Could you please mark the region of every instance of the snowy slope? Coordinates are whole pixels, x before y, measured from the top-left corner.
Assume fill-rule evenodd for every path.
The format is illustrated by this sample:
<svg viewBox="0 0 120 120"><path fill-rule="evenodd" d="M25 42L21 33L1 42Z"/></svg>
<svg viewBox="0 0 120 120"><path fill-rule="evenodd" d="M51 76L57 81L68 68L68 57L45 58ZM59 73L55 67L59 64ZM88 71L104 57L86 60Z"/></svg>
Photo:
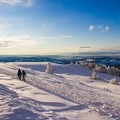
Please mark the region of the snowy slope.
<svg viewBox="0 0 120 120"><path fill-rule="evenodd" d="M0 116L0 120L24 120L28 119L33 120L89 120L93 119L98 120L120 120L120 85L113 85L107 82L115 76L98 73L102 80L94 80L90 79L92 72L91 70L88 70L77 65L69 64L71 65L65 65L51 64L54 69L54 75L47 74L44 72L46 67L47 63L0 63ZM27 73L27 83L21 81L17 79L16 75L18 68L24 69ZM120 78L116 79L120 80Z"/></svg>

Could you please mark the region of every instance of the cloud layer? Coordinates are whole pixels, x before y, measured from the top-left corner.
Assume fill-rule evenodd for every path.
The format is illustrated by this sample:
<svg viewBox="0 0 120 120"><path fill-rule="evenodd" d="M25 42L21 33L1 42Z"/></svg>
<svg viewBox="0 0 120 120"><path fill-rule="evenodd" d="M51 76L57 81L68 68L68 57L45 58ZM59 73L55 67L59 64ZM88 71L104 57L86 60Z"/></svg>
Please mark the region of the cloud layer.
<svg viewBox="0 0 120 120"><path fill-rule="evenodd" d="M56 37L43 37L45 36L41 37L34 37L27 35L21 35L17 36L8 36L10 37L4 36L0 36L0 47L14 47L27 46L31 46L36 45L36 46L40 44L40 43L44 41L57 40L68 40L72 38L72 36L66 35L64 35Z"/></svg>
<svg viewBox="0 0 120 120"><path fill-rule="evenodd" d="M14 47L29 46L33 46L35 43L36 45L39 44L41 41L41 39L37 37L33 37L26 35L23 35L19 36L8 37L4 36L0 36L0 47Z"/></svg>
<svg viewBox="0 0 120 120"><path fill-rule="evenodd" d="M82 49L87 48L92 48L88 46L84 46L79 48L84 48Z"/></svg>
<svg viewBox="0 0 120 120"><path fill-rule="evenodd" d="M88 31L99 30L100 32L104 32L109 31L110 27L109 26L97 25L91 25L88 27Z"/></svg>
<svg viewBox="0 0 120 120"><path fill-rule="evenodd" d="M35 1L36 0L0 0L0 4L6 4L14 6L17 5L21 5L27 7L31 7Z"/></svg>

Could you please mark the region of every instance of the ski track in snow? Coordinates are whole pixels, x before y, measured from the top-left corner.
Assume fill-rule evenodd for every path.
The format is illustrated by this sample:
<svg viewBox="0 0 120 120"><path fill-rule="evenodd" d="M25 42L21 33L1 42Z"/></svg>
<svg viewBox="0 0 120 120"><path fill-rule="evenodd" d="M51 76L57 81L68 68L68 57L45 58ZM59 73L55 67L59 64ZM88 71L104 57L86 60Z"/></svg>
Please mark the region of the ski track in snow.
<svg viewBox="0 0 120 120"><path fill-rule="evenodd" d="M38 67L33 69L31 67L36 65L30 65L26 67L26 65L21 63L23 65L17 64L19 65L18 67L16 62L16 64L10 63L12 64L7 64L1 63L0 72L0 79L5 81L3 82L8 81L9 81L9 85L8 82L5 84L7 85L1 84L0 85L0 120L4 119L19 120L19 119L24 120L26 119L43 120L51 119L56 120L65 120L69 119L74 120L79 120L78 118L81 117L81 119L80 120L85 120L89 119L85 116L89 116L92 120L92 115L89 115L94 113L94 118L97 113L101 116L107 116L110 118L108 119L116 120L120 120L120 86L118 85L114 85L110 84L106 81L102 80L103 81L96 81L89 78L89 77L92 72L89 70L84 69L79 66L73 65L64 66L60 67L60 71L58 71L59 67L59 65L53 65L55 68L56 72L52 75L44 73L44 67L42 64L38 66L42 68L42 72L41 70L40 72ZM71 103L68 104L55 103L47 103L47 106L42 102L35 100L31 99L28 94L28 98L22 95L17 94L22 91L28 91L32 88L30 87L34 87L65 100ZM15 86L15 84L11 84L11 80L12 80L16 81L17 77L16 76L16 72L18 68L25 69L27 73L27 79L26 77L27 82L22 85ZM110 80L113 76L98 73L104 78L102 79ZM75 70L75 68L80 71L81 74L78 74ZM37 95L41 94L42 93L36 92L33 93ZM71 71L67 73L67 66L70 70ZM77 113L72 114L72 111L77 111ZM72 70L69 68L73 68L73 73L72 75ZM18 80L18 82L22 82L20 81ZM59 72L62 71L61 73Z"/></svg>

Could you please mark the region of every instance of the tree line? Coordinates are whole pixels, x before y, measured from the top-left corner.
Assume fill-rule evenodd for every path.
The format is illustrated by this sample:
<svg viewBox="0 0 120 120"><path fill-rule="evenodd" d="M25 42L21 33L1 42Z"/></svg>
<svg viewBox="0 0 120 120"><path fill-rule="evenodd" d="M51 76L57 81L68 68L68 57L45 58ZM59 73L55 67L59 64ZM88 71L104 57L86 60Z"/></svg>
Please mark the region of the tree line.
<svg viewBox="0 0 120 120"><path fill-rule="evenodd" d="M83 67L94 70L97 72L99 72L112 75L117 76L119 76L120 78L120 69L116 67L112 66L108 66L100 64L93 63L84 61L80 61L82 62L78 62L75 64L80 64L81 67Z"/></svg>

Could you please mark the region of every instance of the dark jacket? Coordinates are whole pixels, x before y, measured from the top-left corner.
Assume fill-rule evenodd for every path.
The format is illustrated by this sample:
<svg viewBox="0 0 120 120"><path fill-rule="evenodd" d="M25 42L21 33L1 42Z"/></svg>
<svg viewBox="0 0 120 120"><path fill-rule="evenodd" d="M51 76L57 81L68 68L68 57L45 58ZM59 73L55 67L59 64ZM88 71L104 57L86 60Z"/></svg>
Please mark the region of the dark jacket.
<svg viewBox="0 0 120 120"><path fill-rule="evenodd" d="M21 76L21 70L19 68L18 71L17 75L20 76Z"/></svg>

